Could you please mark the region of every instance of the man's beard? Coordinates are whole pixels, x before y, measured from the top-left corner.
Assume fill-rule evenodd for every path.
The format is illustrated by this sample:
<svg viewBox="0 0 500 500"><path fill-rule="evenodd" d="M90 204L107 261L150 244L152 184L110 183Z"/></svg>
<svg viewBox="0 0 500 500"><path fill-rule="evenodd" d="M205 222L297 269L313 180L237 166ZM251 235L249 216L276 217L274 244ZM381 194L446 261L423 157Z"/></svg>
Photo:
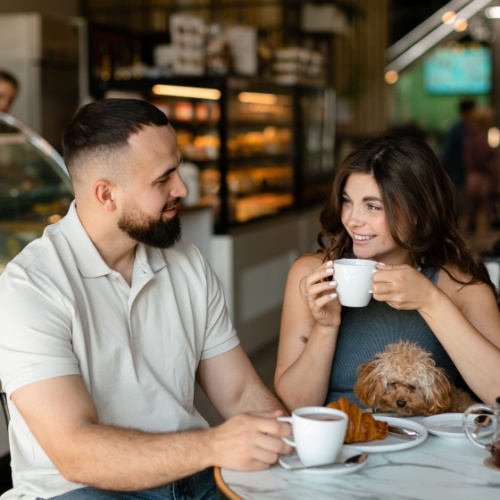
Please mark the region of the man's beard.
<svg viewBox="0 0 500 500"><path fill-rule="evenodd" d="M118 222L118 227L134 240L149 246L159 248L170 248L180 241L182 232L180 219L177 214L171 219L164 221L161 219L157 220L143 214L138 213L138 211L132 211L122 215Z"/></svg>

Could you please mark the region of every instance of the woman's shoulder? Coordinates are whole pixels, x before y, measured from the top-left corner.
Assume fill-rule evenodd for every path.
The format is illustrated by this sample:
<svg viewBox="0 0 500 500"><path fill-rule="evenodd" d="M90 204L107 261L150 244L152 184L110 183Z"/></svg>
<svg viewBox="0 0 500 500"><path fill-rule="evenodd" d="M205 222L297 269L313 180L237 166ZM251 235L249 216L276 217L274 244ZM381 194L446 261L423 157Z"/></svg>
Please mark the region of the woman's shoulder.
<svg viewBox="0 0 500 500"><path fill-rule="evenodd" d="M498 324L499 312L497 300L495 294L490 285L482 281L467 284L471 279L471 275L458 269L453 266L448 265L440 270L438 283L437 285L469 320L474 324L479 324L491 320ZM456 282L451 276L463 282L461 283ZM446 270L452 275L450 276L446 271Z"/></svg>
<svg viewBox="0 0 500 500"><path fill-rule="evenodd" d="M292 264L289 271L288 275L288 279L291 280L300 279L304 276L309 274L320 265L323 261L323 252L312 252L307 254L302 255L295 260Z"/></svg>
<svg viewBox="0 0 500 500"><path fill-rule="evenodd" d="M451 264L445 264L439 271L437 285L452 298L458 294L462 296L470 293L474 293L480 289L491 289L486 283L480 282L465 284L472 281L473 277L472 275L462 270L455 265Z"/></svg>
<svg viewBox="0 0 500 500"><path fill-rule="evenodd" d="M323 252L313 252L302 255L296 259L292 265L292 269L296 270L300 270L311 271L317 267L323 262L324 256Z"/></svg>

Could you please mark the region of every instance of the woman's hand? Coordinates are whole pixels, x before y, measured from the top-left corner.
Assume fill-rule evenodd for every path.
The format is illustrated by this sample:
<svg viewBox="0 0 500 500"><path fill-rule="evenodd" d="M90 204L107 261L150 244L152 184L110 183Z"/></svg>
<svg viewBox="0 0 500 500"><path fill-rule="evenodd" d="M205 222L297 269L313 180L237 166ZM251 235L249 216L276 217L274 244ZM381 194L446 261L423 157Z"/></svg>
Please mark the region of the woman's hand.
<svg viewBox="0 0 500 500"><path fill-rule="evenodd" d="M322 264L315 269L308 275L303 277L300 281L299 288L302 295L309 307L312 315L317 323L325 327L333 327L337 328L340 324L340 318L341 306L338 300L336 292L336 287L337 283L331 279L334 272L332 260Z"/></svg>
<svg viewBox="0 0 500 500"><path fill-rule="evenodd" d="M377 270L374 274L373 279L373 296L375 300L386 302L392 307L396 309L411 310L419 310L425 307L432 299L433 293L437 288L429 279L416 269L408 265L388 265L377 263Z"/></svg>

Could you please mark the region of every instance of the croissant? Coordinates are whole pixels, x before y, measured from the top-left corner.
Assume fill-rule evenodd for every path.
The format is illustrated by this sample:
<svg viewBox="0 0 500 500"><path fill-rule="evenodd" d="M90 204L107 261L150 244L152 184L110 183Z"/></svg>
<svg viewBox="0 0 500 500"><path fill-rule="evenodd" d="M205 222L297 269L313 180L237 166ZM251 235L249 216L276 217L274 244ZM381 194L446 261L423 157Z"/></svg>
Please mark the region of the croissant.
<svg viewBox="0 0 500 500"><path fill-rule="evenodd" d="M338 409L342 411L348 415L348 425L346 435L344 442L346 443L365 442L375 440L383 439L388 436L387 422L379 421L375 419L370 413L363 413L360 407L355 404L348 401L345 397L341 397L338 401L332 402L327 405L328 407Z"/></svg>

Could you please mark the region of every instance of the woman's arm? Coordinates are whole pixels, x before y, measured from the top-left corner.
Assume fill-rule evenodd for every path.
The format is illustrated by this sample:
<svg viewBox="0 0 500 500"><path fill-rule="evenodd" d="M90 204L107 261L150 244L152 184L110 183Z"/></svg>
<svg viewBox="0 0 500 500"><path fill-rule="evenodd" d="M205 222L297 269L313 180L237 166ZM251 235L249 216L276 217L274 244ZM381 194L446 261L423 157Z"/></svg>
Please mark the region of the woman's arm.
<svg viewBox="0 0 500 500"><path fill-rule="evenodd" d="M323 404L327 395L329 379L340 320L341 307L336 297L335 288L326 278L332 275L332 264L322 264L320 254L311 254L296 261L290 269L285 290L280 332L277 366L275 376L275 391L289 410L302 406ZM313 300L306 300L305 293Z"/></svg>
<svg viewBox="0 0 500 500"><path fill-rule="evenodd" d="M381 271L374 274L374 299L384 300L397 309L417 309L447 352L467 384L485 403L492 404L496 398L500 396L500 315L495 298L491 290L486 284L462 285L455 282L444 271L440 272L437 286L409 266L378 266Z"/></svg>
<svg viewBox="0 0 500 500"><path fill-rule="evenodd" d="M435 296L420 312L430 327L434 332L448 353L467 384L476 395L487 404L493 404L496 398L500 396L500 315L495 298L490 288L484 284L462 286L452 281L445 273L441 272Z"/></svg>

